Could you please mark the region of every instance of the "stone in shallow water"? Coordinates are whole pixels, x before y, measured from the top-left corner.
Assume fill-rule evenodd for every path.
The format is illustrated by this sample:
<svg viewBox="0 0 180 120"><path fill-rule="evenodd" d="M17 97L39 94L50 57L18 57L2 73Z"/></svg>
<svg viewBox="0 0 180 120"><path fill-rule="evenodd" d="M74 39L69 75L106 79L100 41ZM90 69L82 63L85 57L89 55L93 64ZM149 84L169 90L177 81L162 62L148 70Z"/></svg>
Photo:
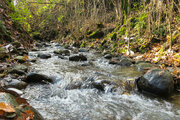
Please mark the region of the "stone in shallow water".
<svg viewBox="0 0 180 120"><path fill-rule="evenodd" d="M112 57L112 55L111 54L108 54L104 55L104 58L107 59L111 59Z"/></svg>
<svg viewBox="0 0 180 120"><path fill-rule="evenodd" d="M8 79L6 78L2 80L1 83L3 82L3 84L4 84L6 88L11 88L24 89L26 88L27 84L26 82L15 79Z"/></svg>
<svg viewBox="0 0 180 120"><path fill-rule="evenodd" d="M70 56L70 51L65 49L63 50L55 50L54 53L60 55L66 56Z"/></svg>
<svg viewBox="0 0 180 120"><path fill-rule="evenodd" d="M139 91L144 91L148 92L161 96L167 96L171 94L173 92L174 88L174 83L172 75L168 71L160 69L152 69L148 71L146 71L148 72L144 75L140 77L135 80L136 85Z"/></svg>
<svg viewBox="0 0 180 120"><path fill-rule="evenodd" d="M73 55L69 57L69 61L87 61L87 57L81 54L77 55Z"/></svg>
<svg viewBox="0 0 180 120"><path fill-rule="evenodd" d="M131 66L133 64L129 59L125 58L120 59L120 60L117 58L113 58L113 59L109 61L109 64L117 65L124 66Z"/></svg>
<svg viewBox="0 0 180 120"><path fill-rule="evenodd" d="M42 74L34 73L29 73L24 81L28 83L40 83L53 82L53 80L47 76Z"/></svg>
<svg viewBox="0 0 180 120"><path fill-rule="evenodd" d="M79 50L77 51L82 52L88 52L90 50L83 48L79 48Z"/></svg>
<svg viewBox="0 0 180 120"><path fill-rule="evenodd" d="M46 59L51 58L51 54L47 54L49 53L45 54L39 53L38 56L39 57L42 59Z"/></svg>

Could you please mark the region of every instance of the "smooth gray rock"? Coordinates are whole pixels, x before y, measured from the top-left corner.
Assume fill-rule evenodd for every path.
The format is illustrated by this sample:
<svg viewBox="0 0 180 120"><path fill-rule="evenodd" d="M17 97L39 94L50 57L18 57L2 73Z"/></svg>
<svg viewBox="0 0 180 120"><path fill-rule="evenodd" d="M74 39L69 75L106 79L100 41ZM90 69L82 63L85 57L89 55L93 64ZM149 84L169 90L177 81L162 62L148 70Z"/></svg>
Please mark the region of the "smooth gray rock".
<svg viewBox="0 0 180 120"><path fill-rule="evenodd" d="M79 48L79 50L77 51L82 52L89 52L89 50L84 48Z"/></svg>
<svg viewBox="0 0 180 120"><path fill-rule="evenodd" d="M148 72L144 75L140 77L135 80L135 83L139 91L143 91L148 92L161 96L165 96L169 95L173 92L174 88L174 83L172 75L168 71L160 69L152 69L148 71L146 71Z"/></svg>

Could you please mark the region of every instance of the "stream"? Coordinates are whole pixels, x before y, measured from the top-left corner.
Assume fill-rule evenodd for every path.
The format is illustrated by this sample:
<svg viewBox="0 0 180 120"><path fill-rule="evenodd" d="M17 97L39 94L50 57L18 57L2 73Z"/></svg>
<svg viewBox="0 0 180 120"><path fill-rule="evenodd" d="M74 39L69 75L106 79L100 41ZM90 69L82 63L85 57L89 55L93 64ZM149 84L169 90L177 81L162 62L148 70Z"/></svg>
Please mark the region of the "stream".
<svg viewBox="0 0 180 120"><path fill-rule="evenodd" d="M88 61L86 62L73 62L66 59L61 59L52 52L58 49L64 49L60 46L56 46L56 44L51 43L51 46L40 49L40 51L33 52L29 52L29 58L35 58L38 53L49 53L53 56L48 59L42 59L38 58L36 62L30 65L31 72L41 73L52 77L55 81L54 83L42 84L32 84L28 86L25 90L23 97L27 99L30 104L39 111L46 120L180 120L180 105L178 101L170 100L165 100L158 98L153 98L142 95L137 93L123 94L120 92L122 88L119 88L119 91L110 92L109 89L112 86L108 86L104 92L98 90L94 88L82 89L77 89L67 90L65 89L67 85L75 81L84 81L88 79L105 80L112 81L120 85L123 81L132 80L142 75L142 73L138 72L137 67L124 67L113 65L108 64L108 60L104 59L102 55L94 51L84 52L81 54L87 55ZM82 66L82 64L86 63L91 62L91 66Z"/></svg>

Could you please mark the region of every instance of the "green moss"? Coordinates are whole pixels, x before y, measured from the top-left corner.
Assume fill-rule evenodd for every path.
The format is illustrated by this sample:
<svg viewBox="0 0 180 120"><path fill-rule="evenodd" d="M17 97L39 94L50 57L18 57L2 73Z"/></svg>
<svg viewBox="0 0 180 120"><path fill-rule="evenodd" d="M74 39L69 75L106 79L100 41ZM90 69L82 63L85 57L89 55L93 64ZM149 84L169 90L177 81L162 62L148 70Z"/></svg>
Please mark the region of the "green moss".
<svg viewBox="0 0 180 120"><path fill-rule="evenodd" d="M88 36L88 38L102 38L104 36L104 32L101 31L101 29L99 29L95 31Z"/></svg>
<svg viewBox="0 0 180 120"><path fill-rule="evenodd" d="M107 37L111 39L113 41L115 41L117 38L117 33L113 32L111 33L107 36Z"/></svg>
<svg viewBox="0 0 180 120"><path fill-rule="evenodd" d="M126 27L121 27L118 31L118 36L124 35L126 31Z"/></svg>
<svg viewBox="0 0 180 120"><path fill-rule="evenodd" d="M107 40L105 38L101 43L102 46L107 43Z"/></svg>
<svg viewBox="0 0 180 120"><path fill-rule="evenodd" d="M86 43L84 42L79 46L82 48L86 47Z"/></svg>

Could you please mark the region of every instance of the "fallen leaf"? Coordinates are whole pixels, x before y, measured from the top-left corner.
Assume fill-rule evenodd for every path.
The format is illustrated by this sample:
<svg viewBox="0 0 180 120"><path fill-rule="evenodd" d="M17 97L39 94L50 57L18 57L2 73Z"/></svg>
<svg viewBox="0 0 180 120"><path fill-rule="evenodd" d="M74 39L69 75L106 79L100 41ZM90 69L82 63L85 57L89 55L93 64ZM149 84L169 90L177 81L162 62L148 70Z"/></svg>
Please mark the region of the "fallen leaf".
<svg viewBox="0 0 180 120"><path fill-rule="evenodd" d="M34 112L30 110L28 110L26 111L20 114L22 115L20 116L15 120L33 120L34 116Z"/></svg>
<svg viewBox="0 0 180 120"><path fill-rule="evenodd" d="M178 69L176 69L172 72L174 75L178 75L178 71L179 73Z"/></svg>
<svg viewBox="0 0 180 120"><path fill-rule="evenodd" d="M0 111L2 111L6 112L11 113L15 112L14 108L10 105L8 104L3 103L5 102L1 102L0 105Z"/></svg>

